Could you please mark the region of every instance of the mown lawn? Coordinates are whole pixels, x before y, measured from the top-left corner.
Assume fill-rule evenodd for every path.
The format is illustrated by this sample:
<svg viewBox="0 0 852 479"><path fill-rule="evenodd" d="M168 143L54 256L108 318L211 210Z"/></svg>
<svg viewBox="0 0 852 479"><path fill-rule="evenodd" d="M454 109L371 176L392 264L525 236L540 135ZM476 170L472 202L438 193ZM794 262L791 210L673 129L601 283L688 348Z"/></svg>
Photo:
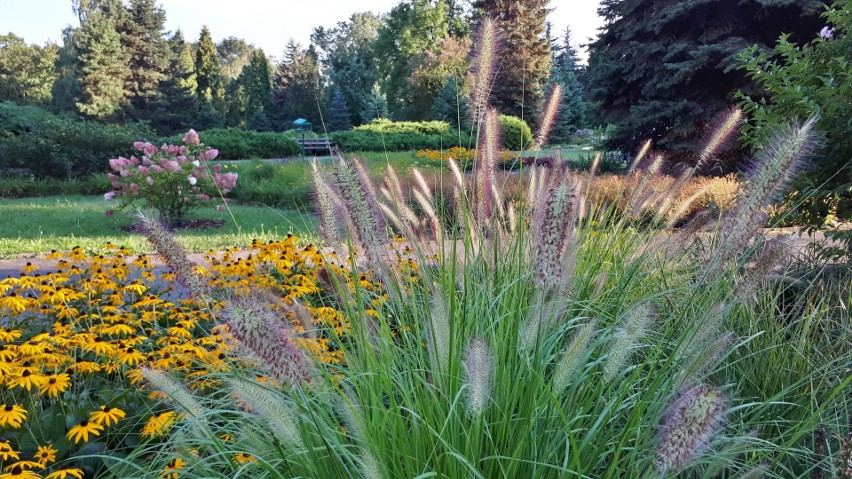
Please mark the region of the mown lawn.
<svg viewBox="0 0 852 479"><path fill-rule="evenodd" d="M18 199L0 198L0 257L48 252L52 250L68 250L76 246L92 251L99 251L106 242L126 246L136 252L152 252L151 247L143 237L123 230L134 222L131 210L115 212L111 217L105 214L117 204L106 202L102 197L73 195ZM212 229L181 230L176 233L179 240L191 253L249 244L255 238L265 241L282 237L291 232L310 236L314 230L314 218L309 213L263 206L234 204L229 211L218 211L212 206L198 210L192 218L225 221L222 227Z"/></svg>

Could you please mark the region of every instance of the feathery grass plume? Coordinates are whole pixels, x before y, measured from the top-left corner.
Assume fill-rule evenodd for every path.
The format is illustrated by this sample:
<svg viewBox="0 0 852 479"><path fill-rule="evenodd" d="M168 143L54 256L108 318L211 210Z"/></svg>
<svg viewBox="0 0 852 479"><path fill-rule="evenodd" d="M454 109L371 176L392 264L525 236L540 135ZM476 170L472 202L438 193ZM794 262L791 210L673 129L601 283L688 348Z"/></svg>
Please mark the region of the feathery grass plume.
<svg viewBox="0 0 852 479"><path fill-rule="evenodd" d="M564 181L548 190L536 211L533 235L537 250L533 264L533 274L537 286L547 290L557 285L562 273L562 255L573 224L571 211L573 204L573 188Z"/></svg>
<svg viewBox="0 0 852 479"><path fill-rule="evenodd" d="M467 409L469 414L476 416L482 413L486 408L491 397L492 389L494 362L488 343L482 339L475 339L470 342L465 353L464 367L466 379L467 393Z"/></svg>
<svg viewBox="0 0 852 479"><path fill-rule="evenodd" d="M338 186L342 195L348 206L349 222L352 226L351 233L364 249L368 261L377 265L382 257L381 246L384 241L385 230L379 226L385 224L376 217L381 211L375 196L368 200L369 187L363 183L362 176L357 171L363 170L363 166L357 170L352 166L358 161L353 161L351 165L340 156L338 163L337 174ZM371 180L366 178L367 182L372 185ZM374 201L376 209L372 209Z"/></svg>
<svg viewBox="0 0 852 479"><path fill-rule="evenodd" d="M164 372L146 367L139 368L143 376L152 388L163 393L168 397L170 402L179 408L189 416L196 418L204 415L204 408L190 391L185 386L170 375Z"/></svg>
<svg viewBox="0 0 852 479"><path fill-rule="evenodd" d="M589 346L595 335L597 330L597 320L593 320L578 328L570 342L565 348L563 352L562 357L556 365L554 369L552 381L552 389L553 393L556 397L560 397L570 384L573 377L580 372L580 370L584 364Z"/></svg>
<svg viewBox="0 0 852 479"><path fill-rule="evenodd" d="M430 321L426 330L427 334L426 342L430 357L430 362L433 364L436 371L446 371L449 363L450 351L451 330L450 321L450 312L445 300L439 289L433 287L432 301L430 315Z"/></svg>
<svg viewBox="0 0 852 479"><path fill-rule="evenodd" d="M275 305L285 306L281 300L263 292L253 291L247 294L236 296L227 302L222 312L223 319L230 331L250 355L257 359L259 365L268 370L271 376L283 384L296 384L311 378L305 353L295 340L295 336L290 325L284 323Z"/></svg>
<svg viewBox="0 0 852 479"><path fill-rule="evenodd" d="M555 83L548 96L541 115L538 130L535 137L535 142L532 149L537 150L541 148L547 141L553 125L559 111L563 95L563 88L561 84Z"/></svg>
<svg viewBox="0 0 852 479"><path fill-rule="evenodd" d="M714 340L707 343L688 357L686 365L678 374L674 382L674 387L678 389L699 379L714 367L730 350L734 340L734 333L727 332L718 337Z"/></svg>
<svg viewBox="0 0 852 479"><path fill-rule="evenodd" d="M635 346L639 343L646 333L656 314L650 304L645 302L634 306L628 311L621 327L613 341L603 367L603 381L608 384L623 371L627 362L630 357Z"/></svg>
<svg viewBox="0 0 852 479"><path fill-rule="evenodd" d="M545 293L541 290L537 288L530 302L530 306L526 316L518 341L518 350L521 352L532 350L538 341L540 332L546 325L550 323L550 318L553 310L551 302L545 299Z"/></svg>
<svg viewBox="0 0 852 479"><path fill-rule="evenodd" d="M587 178L583 184L581 192L578 194L579 202L577 212L577 218L581 221L586 218L587 210L587 198L591 191L595 177L599 169L602 158L601 154L597 153L594 157L589 170Z"/></svg>
<svg viewBox="0 0 852 479"><path fill-rule="evenodd" d="M666 228L671 229L680 221L693 204L700 198L705 195L707 191L711 188L712 184L706 184L689 197L679 203L675 209L671 212L671 207L674 200L673 196L675 191L666 194L657 211L655 218L655 223L661 222L664 217L667 216L666 224Z"/></svg>
<svg viewBox="0 0 852 479"><path fill-rule="evenodd" d="M142 233L164 259L168 267L175 273L178 283L187 288L193 298L202 299L208 297L208 290L206 282L196 271L196 266L189 258L185 250L166 229L158 219L139 211L136 215L139 220L138 227Z"/></svg>
<svg viewBox="0 0 852 479"><path fill-rule="evenodd" d="M741 250L745 248L758 229L765 225L766 217L764 207L777 199L786 185L795 175L802 166L803 160L811 154L815 146L815 136L814 127L818 118L813 115L800 127L794 125L783 128L776 132L766 147L759 152L755 166L750 176L746 193L728 219L724 220L721 226L721 240L705 273L706 278L715 278Z"/></svg>
<svg viewBox="0 0 852 479"><path fill-rule="evenodd" d="M709 130L703 142L704 146L699 154L698 160L692 171L698 171L719 152L724 150L737 131L743 117L743 112L739 107L734 107L727 112L721 114L714 122L714 126Z"/></svg>
<svg viewBox="0 0 852 479"><path fill-rule="evenodd" d="M466 190L464 178L464 175L459 167L457 163L454 159L449 159L448 162L449 167L457 183L457 187L463 192Z"/></svg>
<svg viewBox="0 0 852 479"><path fill-rule="evenodd" d="M680 349L684 357L693 355L703 349L712 339L718 335L724 323L724 318L731 313L731 307L728 303L720 302L715 304L703 315L698 318L700 322L691 334L686 335Z"/></svg>
<svg viewBox="0 0 852 479"><path fill-rule="evenodd" d="M274 437L284 444L300 449L304 449L304 444L301 438L294 411L289 407L267 387L241 377L227 379L228 385L237 398L246 404L251 413L256 414L269 429Z"/></svg>
<svg viewBox="0 0 852 479"><path fill-rule="evenodd" d="M782 238L780 237L769 240L754 262L742 276L737 280L737 297L742 303L756 296L759 290L761 284L778 264L788 255L791 249L791 244L789 238Z"/></svg>
<svg viewBox="0 0 852 479"><path fill-rule="evenodd" d="M472 86L470 96L469 108L473 125L480 123L485 115L494 77L496 72L497 59L500 46L500 35L498 31L496 22L490 18L484 18L480 26L476 40L476 51L473 58L472 67Z"/></svg>
<svg viewBox="0 0 852 479"><path fill-rule="evenodd" d="M661 419L658 431L658 443L656 467L662 474L679 469L696 459L705 451L713 437L720 431L724 423L727 406L727 397L720 390L698 383L681 392L675 400L669 405Z"/></svg>
<svg viewBox="0 0 852 479"><path fill-rule="evenodd" d="M650 149L652 144L652 140L648 139L642 146L631 164L629 169L628 174L634 173Z"/></svg>
<svg viewBox="0 0 852 479"><path fill-rule="evenodd" d="M626 215L640 215L642 212L642 207L647 199L645 196L645 190L647 186L651 181L660 171L664 157L662 154L655 154L650 164L641 177L630 198L625 209Z"/></svg>
<svg viewBox="0 0 852 479"><path fill-rule="evenodd" d="M324 240L329 244L337 244L341 241L337 218L335 214L335 206L332 196L337 195L326 182L319 170L315 160L311 162L312 174L312 179L318 214L320 222L319 227L320 233Z"/></svg>
<svg viewBox="0 0 852 479"><path fill-rule="evenodd" d="M362 160L353 157L350 161L350 163L354 172L358 179L375 222L380 232L384 232L386 227L384 219L380 211L379 202L378 191L373 179Z"/></svg>
<svg viewBox="0 0 852 479"><path fill-rule="evenodd" d="M758 479L762 478L768 474L769 470L769 463L762 463L755 466L736 478L737 479ZM847 479L843 476L838 476L838 479ZM852 477L851 473L849 477Z"/></svg>
<svg viewBox="0 0 852 479"><path fill-rule="evenodd" d="M383 479L385 476L383 472L382 464L372 451L366 448L362 448L361 458L362 472L363 479Z"/></svg>
<svg viewBox="0 0 852 479"><path fill-rule="evenodd" d="M496 182L496 167L499 161L500 149L501 145L499 115L495 109L489 108L485 114L484 124L480 134L479 145L477 149L477 166L475 179L476 185L475 199L476 205L475 214L480 226L484 226L491 217L493 204L495 200L493 193Z"/></svg>

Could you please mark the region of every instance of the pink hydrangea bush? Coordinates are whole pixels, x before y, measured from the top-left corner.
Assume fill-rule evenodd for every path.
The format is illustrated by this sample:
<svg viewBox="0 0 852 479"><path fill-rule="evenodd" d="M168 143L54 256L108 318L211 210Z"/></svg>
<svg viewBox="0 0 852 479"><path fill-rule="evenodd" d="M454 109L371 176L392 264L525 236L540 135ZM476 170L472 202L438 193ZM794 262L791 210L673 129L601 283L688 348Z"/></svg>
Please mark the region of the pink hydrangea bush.
<svg viewBox="0 0 852 479"><path fill-rule="evenodd" d="M165 144L159 147L147 142L136 142L133 147L142 154L127 158L119 157L108 161L113 172L108 175L114 189L104 195L106 200L120 199L119 209L142 201L145 207L157 210L165 223L171 226L179 226L187 217L189 212L215 198L224 200L224 196L236 186L237 173L220 173L221 163L210 166L207 162L218 157L218 150L207 147L201 143L198 134L192 129L182 138L183 146Z"/></svg>

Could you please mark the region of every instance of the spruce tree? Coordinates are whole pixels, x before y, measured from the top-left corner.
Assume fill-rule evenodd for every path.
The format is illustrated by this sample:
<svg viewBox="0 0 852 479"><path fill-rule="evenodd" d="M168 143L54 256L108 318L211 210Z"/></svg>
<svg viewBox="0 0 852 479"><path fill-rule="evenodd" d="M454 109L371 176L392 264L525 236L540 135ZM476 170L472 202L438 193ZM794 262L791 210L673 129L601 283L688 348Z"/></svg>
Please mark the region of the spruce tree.
<svg viewBox="0 0 852 479"><path fill-rule="evenodd" d="M318 100L320 93L320 84L317 54L313 49L303 49L300 44L291 39L286 45L284 57L277 67L274 82L270 117L275 128L279 130L286 130L292 128L292 122L298 118L304 118L316 125L320 125L319 105Z"/></svg>
<svg viewBox="0 0 852 479"><path fill-rule="evenodd" d="M449 122L456 130L460 125L465 129L469 124L468 93L464 92L459 81L456 77L448 77L445 83L434 103L431 110L430 115L432 119Z"/></svg>
<svg viewBox="0 0 852 479"><path fill-rule="evenodd" d="M551 68L551 49L546 34L546 22L549 0L476 0L473 4L477 18L490 17L496 21L502 37L501 60L498 65L499 73L496 77L490 96L492 105L504 114L522 117L531 123L541 105Z"/></svg>
<svg viewBox="0 0 852 479"><path fill-rule="evenodd" d="M349 130L352 126L350 120L350 112L343 95L340 89L335 89L329 107L329 113L326 125L329 132L345 130Z"/></svg>
<svg viewBox="0 0 852 479"><path fill-rule="evenodd" d="M196 86L194 68L190 47L185 41L182 33L179 29L167 41L169 49L168 77L160 83L160 89L163 96L162 101L163 109L152 117L152 123L159 134L170 134L183 130L192 123L192 114L196 106L195 90Z"/></svg>
<svg viewBox="0 0 852 479"><path fill-rule="evenodd" d="M89 16L76 35L78 59L77 77L79 81L79 97L75 103L77 111L86 117L103 120L112 119L125 106L124 84L130 73L126 65L127 60L122 49L119 36L112 21L105 15L99 12Z"/></svg>
<svg viewBox="0 0 852 479"><path fill-rule="evenodd" d="M558 115L554 124L550 137L552 143L565 143L570 141L573 132L582 127L585 122L585 92L577 77L578 61L577 52L572 43L570 28L566 28L562 45L558 46L557 54L554 58L551 76L551 84L558 83L563 87L563 97Z"/></svg>
<svg viewBox="0 0 852 479"><path fill-rule="evenodd" d="M220 100L222 95L223 83L220 70L219 59L215 43L214 43L209 29L205 26L203 26L196 51L195 62L195 71L197 87L196 93L201 101L209 103Z"/></svg>
<svg viewBox="0 0 852 479"><path fill-rule="evenodd" d="M737 54L746 47L756 44L763 48L771 47L782 33L789 33L794 41L809 38L824 25L818 16L828 2L819 0L721 0L710 2L702 0L602 0L599 12L606 21L600 37L590 46L588 92L597 112L599 122L617 126L609 140L609 147L632 150L647 139L652 139L659 148L683 152L692 151L708 123L735 103L733 96L737 90L751 91L753 87L743 72L737 69Z"/></svg>
<svg viewBox="0 0 852 479"><path fill-rule="evenodd" d="M270 106L272 91L271 68L268 59L262 50L255 50L251 57L249 64L243 68L242 75L246 90L246 110L245 117L247 122L260 113L265 115Z"/></svg>
<svg viewBox="0 0 852 479"><path fill-rule="evenodd" d="M360 113L361 120L364 124L369 123L373 120L379 118L388 118L388 103L378 84L375 84L369 95L364 103L364 107Z"/></svg>
<svg viewBox="0 0 852 479"><path fill-rule="evenodd" d="M163 95L160 88L160 83L167 79L171 53L167 42L163 35L165 20L165 12L155 4L155 0L131 0L128 9L127 21L117 25L130 73L125 83L125 93L129 106L129 117L135 119L151 119L162 107Z"/></svg>

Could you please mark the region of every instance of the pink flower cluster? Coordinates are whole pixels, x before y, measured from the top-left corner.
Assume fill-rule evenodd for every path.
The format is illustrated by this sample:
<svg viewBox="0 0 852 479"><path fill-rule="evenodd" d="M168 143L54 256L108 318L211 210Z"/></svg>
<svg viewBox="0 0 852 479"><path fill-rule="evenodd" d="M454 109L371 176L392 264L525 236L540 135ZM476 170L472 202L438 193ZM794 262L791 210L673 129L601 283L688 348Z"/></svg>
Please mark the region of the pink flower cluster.
<svg viewBox="0 0 852 479"><path fill-rule="evenodd" d="M221 197L236 187L237 173L221 173L221 164L209 166L207 162L218 157L218 150L206 147L201 143L198 134L192 129L183 138L184 145L175 145L165 144L159 147L147 142L134 142L134 148L142 154L128 158L121 157L109 160L109 165L112 171L108 176L114 189L104 195L105 199L123 198L129 204L135 199L145 200L149 206L159 210L161 214L171 220L179 221L188 210L213 197Z"/></svg>

